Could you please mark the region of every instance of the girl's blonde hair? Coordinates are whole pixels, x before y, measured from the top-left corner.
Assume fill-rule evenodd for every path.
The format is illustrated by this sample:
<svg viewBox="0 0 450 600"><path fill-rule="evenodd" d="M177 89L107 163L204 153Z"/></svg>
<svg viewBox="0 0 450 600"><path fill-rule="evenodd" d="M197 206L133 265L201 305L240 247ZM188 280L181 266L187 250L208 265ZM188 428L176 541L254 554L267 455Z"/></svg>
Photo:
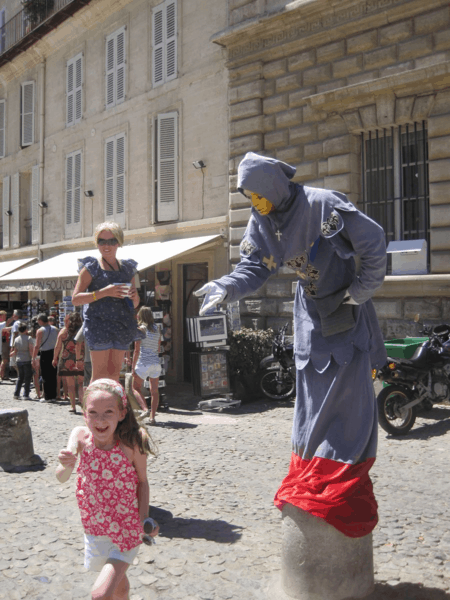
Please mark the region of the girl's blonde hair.
<svg viewBox="0 0 450 600"><path fill-rule="evenodd" d="M139 310L137 317L138 322L138 326L145 326L146 330L153 331L156 329L154 321L153 313L150 307L142 306Z"/></svg>
<svg viewBox="0 0 450 600"><path fill-rule="evenodd" d="M114 237L122 248L124 241L124 235L123 231L121 227L118 223L112 222L103 222L98 225L95 229L94 234L95 244L98 245L98 238L101 231L109 231Z"/></svg>
<svg viewBox="0 0 450 600"><path fill-rule="evenodd" d="M128 401L126 407L127 412L123 420L118 423L115 433L117 437L126 446L133 448L137 445L141 454L148 454L157 455L157 450L156 445L146 429L142 426L138 424L129 400ZM83 412L85 412L87 400L91 392L96 391L105 391L115 396L121 410L124 408L121 397L111 384L101 381L94 381L87 387L83 396L82 405ZM115 382L117 386L121 384Z"/></svg>

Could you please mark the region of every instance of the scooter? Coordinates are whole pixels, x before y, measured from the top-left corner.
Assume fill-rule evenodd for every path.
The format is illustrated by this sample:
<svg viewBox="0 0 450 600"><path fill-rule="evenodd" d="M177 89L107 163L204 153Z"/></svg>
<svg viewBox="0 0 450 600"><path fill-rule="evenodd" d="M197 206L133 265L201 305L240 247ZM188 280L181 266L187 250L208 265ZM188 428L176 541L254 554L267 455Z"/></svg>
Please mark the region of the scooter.
<svg viewBox="0 0 450 600"><path fill-rule="evenodd" d="M429 338L420 343L410 359L404 358L389 357L389 350L393 346L388 340L385 344L388 351L388 362L384 367L373 372L373 379L378 378L385 385L377 397L379 424L388 433L395 436L404 435L410 431L415 422L419 405L428 411L436 404L450 399L450 326L445 324L434 327L424 327L421 333Z"/></svg>
<svg viewBox="0 0 450 600"><path fill-rule="evenodd" d="M259 367L259 382L260 388L266 397L273 400L285 400L294 396L296 392L295 363L293 348L293 344L286 344L286 333L288 326L287 322L279 331L274 338L272 345L272 354L261 360Z"/></svg>

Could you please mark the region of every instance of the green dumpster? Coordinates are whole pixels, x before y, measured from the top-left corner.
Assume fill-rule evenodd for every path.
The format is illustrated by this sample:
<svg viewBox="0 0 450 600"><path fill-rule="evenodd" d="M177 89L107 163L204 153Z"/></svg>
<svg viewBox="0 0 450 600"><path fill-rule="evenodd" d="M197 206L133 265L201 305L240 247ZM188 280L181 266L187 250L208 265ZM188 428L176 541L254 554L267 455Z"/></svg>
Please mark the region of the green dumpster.
<svg viewBox="0 0 450 600"><path fill-rule="evenodd" d="M413 357L415 350L430 338L426 337L409 337L411 338L394 339L388 340L384 342L386 349L388 357L397 358L402 358L409 359Z"/></svg>

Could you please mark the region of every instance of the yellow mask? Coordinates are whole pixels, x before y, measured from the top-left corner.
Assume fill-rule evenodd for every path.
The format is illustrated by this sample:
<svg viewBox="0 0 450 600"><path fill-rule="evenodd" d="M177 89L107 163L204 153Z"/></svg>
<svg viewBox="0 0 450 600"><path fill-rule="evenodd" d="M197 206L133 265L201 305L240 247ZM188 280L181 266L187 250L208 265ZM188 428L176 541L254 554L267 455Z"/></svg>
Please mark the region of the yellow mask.
<svg viewBox="0 0 450 600"><path fill-rule="evenodd" d="M263 197L251 191L251 201L256 210L262 215L266 215L270 213L274 209L274 205L270 201Z"/></svg>

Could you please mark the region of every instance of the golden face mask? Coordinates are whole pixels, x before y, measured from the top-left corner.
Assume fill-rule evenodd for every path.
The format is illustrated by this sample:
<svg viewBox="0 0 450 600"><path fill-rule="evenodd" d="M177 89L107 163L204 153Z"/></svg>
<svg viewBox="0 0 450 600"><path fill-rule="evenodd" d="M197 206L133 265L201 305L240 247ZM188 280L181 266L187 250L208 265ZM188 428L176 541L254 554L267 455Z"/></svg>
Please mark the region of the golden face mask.
<svg viewBox="0 0 450 600"><path fill-rule="evenodd" d="M270 213L275 207L270 201L263 197L253 192L247 191L249 190L244 190L244 195L251 200L252 204L258 212L262 215L266 215Z"/></svg>

